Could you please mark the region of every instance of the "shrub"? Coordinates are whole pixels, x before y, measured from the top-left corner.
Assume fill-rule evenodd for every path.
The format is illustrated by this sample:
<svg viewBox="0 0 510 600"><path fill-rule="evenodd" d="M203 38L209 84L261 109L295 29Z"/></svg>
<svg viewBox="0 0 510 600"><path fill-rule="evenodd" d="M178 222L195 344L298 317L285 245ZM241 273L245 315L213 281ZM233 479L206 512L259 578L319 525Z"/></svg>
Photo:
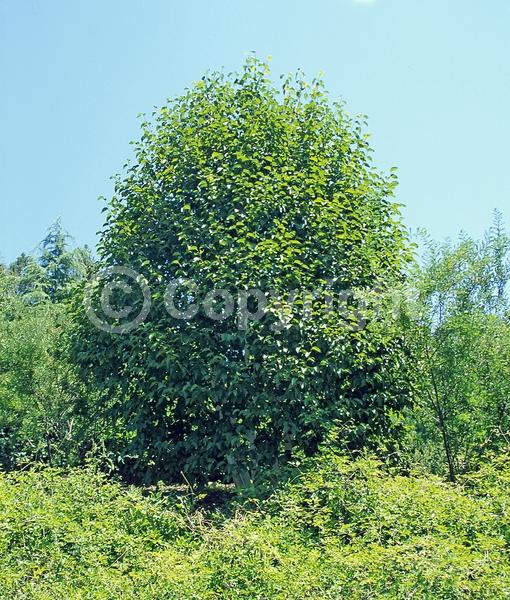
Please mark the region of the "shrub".
<svg viewBox="0 0 510 600"><path fill-rule="evenodd" d="M389 472L373 459L350 460L331 453L304 466L300 474L256 510L247 511L238 506L230 518L190 508L169 489L143 494L140 489L123 487L90 470L43 470L0 476L0 598L92 598L99 599L132 598L190 600L242 598L296 600L310 598L326 600L428 598L435 600L508 598L510 594L510 569L508 559L508 522L500 518L509 502L510 459L496 462L463 487L421 477L405 477Z"/></svg>
<svg viewBox="0 0 510 600"><path fill-rule="evenodd" d="M83 369L105 393L100 404L118 429L118 445L111 445L127 475L137 480L180 479L183 470L189 480L225 479L246 485L261 469L289 459L297 450L312 454L334 428L340 443L353 449L372 444L383 436L390 448L396 437L398 419L393 418L409 401L404 352L398 332L371 320L365 328L352 326L360 300L347 298L344 314L325 310L327 296L393 284L409 258L405 232L392 198L395 176L380 175L371 165L371 151L361 122L348 117L341 106L328 102L320 80L308 84L301 75L285 80L281 90L272 85L265 65L249 59L242 73L230 76L208 74L182 96L155 112L154 123L144 123L141 141L135 145L136 158L123 179L118 179L99 246L101 267L125 265L144 276L152 291L152 308L143 325L120 336L96 329L84 316L81 296L77 302L76 356ZM244 301L251 316L266 301L266 314L259 320L234 316L216 321L207 316L202 301L216 288ZM186 321L166 312L163 300L167 283L190 279L197 288L179 287L181 311L191 302L201 307L194 318ZM141 298L128 298L133 314L140 309ZM302 294L294 305L288 297L295 289ZM252 288L263 292L263 300L249 295ZM218 313L225 307L220 301L213 309ZM308 318L302 313L308 301Z"/></svg>

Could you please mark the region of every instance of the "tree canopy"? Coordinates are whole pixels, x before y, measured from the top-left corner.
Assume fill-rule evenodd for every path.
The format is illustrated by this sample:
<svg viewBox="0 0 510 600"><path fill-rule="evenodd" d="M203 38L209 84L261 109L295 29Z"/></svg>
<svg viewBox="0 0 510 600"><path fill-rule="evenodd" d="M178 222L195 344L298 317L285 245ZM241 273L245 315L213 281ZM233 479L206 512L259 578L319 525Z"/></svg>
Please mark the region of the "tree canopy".
<svg viewBox="0 0 510 600"><path fill-rule="evenodd" d="M379 173L372 165L371 151L362 120L350 118L340 104L330 102L320 79L308 83L301 74L283 79L278 87L271 82L267 65L250 58L240 74L208 73L181 97L171 100L143 124L141 140L135 144L136 159L117 180L99 245L100 267L126 266L144 276L152 293L152 309L142 325L125 335L114 335L91 326L82 311L76 351L80 364L106 391L102 404L123 438L121 460L129 472L151 478L176 477L183 471L189 479L222 478L245 482L260 469L290 457L296 451L313 452L328 436L354 449L373 442L381 433L391 440L396 415L409 400L401 341L392 328L370 320L353 327L360 304L352 290L384 289L400 278L409 257L407 239L393 195L397 177ZM181 310L201 306L193 318L183 320L165 310L165 291L170 281L179 288L176 301ZM236 313L223 319L228 298L209 293L221 288L236 301ZM344 294L345 306L325 311L329 299ZM253 318L265 304L263 318Z"/></svg>

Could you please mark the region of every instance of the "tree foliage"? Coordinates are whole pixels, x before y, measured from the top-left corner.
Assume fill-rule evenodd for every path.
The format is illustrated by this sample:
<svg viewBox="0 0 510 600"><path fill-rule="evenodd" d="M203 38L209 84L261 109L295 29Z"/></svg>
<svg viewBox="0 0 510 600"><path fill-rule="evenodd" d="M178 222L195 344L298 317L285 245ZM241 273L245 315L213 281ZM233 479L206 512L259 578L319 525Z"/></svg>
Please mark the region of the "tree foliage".
<svg viewBox="0 0 510 600"><path fill-rule="evenodd" d="M416 373L421 389L422 409L416 412L421 451L430 452L431 465L441 472L440 464L446 464L450 479L455 479L456 474L473 470L485 453L497 451L508 444L510 431L509 407L510 395L510 328L507 290L510 277L510 239L505 232L500 214L496 214L493 226L482 241L478 242L464 235L458 243L429 244L425 261L414 282L417 295L412 333L417 357Z"/></svg>
<svg viewBox="0 0 510 600"><path fill-rule="evenodd" d="M45 292L52 301L61 300L68 291L68 287L73 283L87 276L92 269L93 261L90 251L87 247L70 249L69 244L70 237L64 230L61 223L58 219L50 228L46 236L40 244L40 256L38 260L43 276Z"/></svg>
<svg viewBox="0 0 510 600"><path fill-rule="evenodd" d="M66 351L66 337L70 319L64 300L73 285L83 277L92 260L87 248L71 249L61 224L57 221L41 244L42 251L39 258L23 254L7 267L0 268L0 466L6 470L40 461L50 464L67 464L77 458L81 441L79 432L82 425L77 411L83 399L83 390Z"/></svg>
<svg viewBox="0 0 510 600"><path fill-rule="evenodd" d="M374 323L358 329L343 314L325 312L326 295L392 285L408 260L406 234L392 198L396 176L383 176L372 167L371 152L361 121L350 118L340 105L329 102L319 79L309 83L300 75L284 79L280 88L273 85L266 65L250 58L241 73L227 76L216 73L205 76L183 96L169 102L142 126L142 138L135 146L136 159L123 178L118 178L99 246L100 266L126 265L143 275L151 287L153 306L144 324L128 334L115 336L94 328L82 315L75 348L80 365L106 390L103 402L117 426L126 471L136 476L175 478L183 471L189 479L223 478L246 482L260 468L288 458L297 450L313 452L333 428L338 442L357 449L383 434L391 447L393 417L408 402L403 353L397 333ZM262 291L268 308L263 319L211 319L203 310L186 322L168 314L163 303L166 284L178 278L194 282L193 291L182 286L181 302L199 304L209 291L220 288L242 299L253 314L260 304L249 293L254 288ZM302 296L291 306L289 292L323 291L310 297L304 317ZM224 305L219 301L213 310L220 311Z"/></svg>

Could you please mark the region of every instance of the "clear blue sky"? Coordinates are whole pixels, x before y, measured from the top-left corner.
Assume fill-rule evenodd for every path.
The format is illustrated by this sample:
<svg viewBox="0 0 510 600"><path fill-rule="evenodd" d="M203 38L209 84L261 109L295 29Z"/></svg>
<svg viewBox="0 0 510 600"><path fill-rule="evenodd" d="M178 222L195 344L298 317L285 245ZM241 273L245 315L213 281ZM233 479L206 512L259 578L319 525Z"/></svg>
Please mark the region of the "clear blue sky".
<svg viewBox="0 0 510 600"><path fill-rule="evenodd" d="M302 67L310 77L323 70L332 97L345 99L349 112L367 114L378 164L382 167L398 166L401 183L397 197L405 206L405 221L411 228L426 227L434 237L456 236L461 229L478 236L490 222L492 208L500 208L510 223L510 0L91 0L0 0L0 256L9 261L22 251L32 251L49 226L58 216L79 244L93 244L102 221L98 196L112 194L110 176L119 171L130 152L129 141L138 137L140 112L148 112L211 68L237 69L250 50L262 57L272 55L275 75Z"/></svg>

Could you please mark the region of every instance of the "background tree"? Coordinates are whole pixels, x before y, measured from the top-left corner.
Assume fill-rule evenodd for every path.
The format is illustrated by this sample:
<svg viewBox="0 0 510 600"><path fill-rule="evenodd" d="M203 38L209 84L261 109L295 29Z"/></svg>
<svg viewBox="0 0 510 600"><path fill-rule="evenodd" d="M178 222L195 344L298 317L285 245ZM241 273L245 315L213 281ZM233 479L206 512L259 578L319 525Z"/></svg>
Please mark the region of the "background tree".
<svg viewBox="0 0 510 600"><path fill-rule="evenodd" d="M15 277L16 285L16 294L23 297L28 302L36 302L44 300L47 296L45 291L47 283L46 274L44 269L33 256L22 253L9 267L10 273Z"/></svg>
<svg viewBox="0 0 510 600"><path fill-rule="evenodd" d="M44 277L44 290L52 301L61 299L66 292L69 285L87 275L92 268L93 260L88 247L70 249L69 245L70 237L63 229L61 222L57 220L50 228L46 236L40 244L40 256L38 262L43 271Z"/></svg>
<svg viewBox="0 0 510 600"><path fill-rule="evenodd" d="M433 469L441 471L441 465L447 464L449 478L454 480L457 474L473 469L485 452L498 450L509 443L510 419L509 409L510 395L510 328L507 289L510 273L509 265L510 239L504 230L501 216L496 213L493 225L483 240L479 243L464 235L458 243L436 244L429 242L424 264L415 281L417 296L417 318L414 322L413 334L418 362L415 370L421 381L422 409L413 414L418 424L419 453L428 455Z"/></svg>
<svg viewBox="0 0 510 600"><path fill-rule="evenodd" d="M43 250L40 259L23 253L11 265L0 268L0 466L9 469L34 461L61 464L74 461L80 452L80 429L82 422L77 410L84 399L83 391L66 351L66 335L71 320L64 299L71 287L83 277L91 262L90 252L85 248L69 249L68 238L58 221L42 243Z"/></svg>

